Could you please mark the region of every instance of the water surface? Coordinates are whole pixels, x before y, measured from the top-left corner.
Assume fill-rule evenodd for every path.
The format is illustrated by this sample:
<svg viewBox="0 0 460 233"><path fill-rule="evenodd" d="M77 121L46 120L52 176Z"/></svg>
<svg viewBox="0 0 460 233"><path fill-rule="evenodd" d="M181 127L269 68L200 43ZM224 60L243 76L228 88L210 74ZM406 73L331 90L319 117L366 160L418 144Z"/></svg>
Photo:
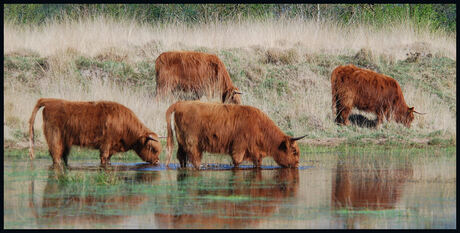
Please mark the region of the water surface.
<svg viewBox="0 0 460 233"><path fill-rule="evenodd" d="M157 167L142 163L113 163L105 169L100 167L97 159L85 160L69 160L70 167L66 172L50 168L51 159L36 159L32 165L29 161L5 157L4 162L4 228L340 228L456 228L456 188L455 159L446 159L442 152L435 159L416 162L411 159L395 159L391 161L377 162L357 156L329 155L328 165L304 160L299 169L287 169L276 166L264 166L260 169L255 169L250 165L243 165L239 170L225 164L208 164L200 172L192 169L180 170L175 163L168 170L163 164Z"/></svg>

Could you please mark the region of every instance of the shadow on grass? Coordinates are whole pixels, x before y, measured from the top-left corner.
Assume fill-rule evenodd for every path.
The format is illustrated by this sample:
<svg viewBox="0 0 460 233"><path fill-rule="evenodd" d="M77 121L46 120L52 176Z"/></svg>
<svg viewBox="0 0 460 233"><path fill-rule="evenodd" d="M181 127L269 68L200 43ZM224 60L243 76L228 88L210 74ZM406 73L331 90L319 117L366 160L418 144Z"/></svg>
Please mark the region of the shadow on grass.
<svg viewBox="0 0 460 233"><path fill-rule="evenodd" d="M353 124L361 127L374 128L377 126L377 119L371 120L364 116L360 114L351 114L349 117L349 121Z"/></svg>

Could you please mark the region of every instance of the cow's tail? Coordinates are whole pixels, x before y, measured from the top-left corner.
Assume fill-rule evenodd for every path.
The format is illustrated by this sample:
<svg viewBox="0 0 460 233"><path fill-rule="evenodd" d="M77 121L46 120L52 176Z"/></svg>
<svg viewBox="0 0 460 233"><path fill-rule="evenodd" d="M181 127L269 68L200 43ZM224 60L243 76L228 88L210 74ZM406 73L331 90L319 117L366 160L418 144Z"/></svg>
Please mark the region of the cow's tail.
<svg viewBox="0 0 460 233"><path fill-rule="evenodd" d="M33 148L34 144L34 122L36 115L38 111L41 107L45 106L46 102L47 102L51 99L42 98L38 100L32 112L32 114L29 121L29 155L31 160L35 159L33 158L35 157Z"/></svg>
<svg viewBox="0 0 460 233"><path fill-rule="evenodd" d="M174 113L176 109L176 107L178 103L175 103L169 107L166 112L167 131L167 150L168 155L166 165L166 167L168 167L170 160L172 156L173 145L174 143L173 135L173 131L171 125L171 117L172 113Z"/></svg>

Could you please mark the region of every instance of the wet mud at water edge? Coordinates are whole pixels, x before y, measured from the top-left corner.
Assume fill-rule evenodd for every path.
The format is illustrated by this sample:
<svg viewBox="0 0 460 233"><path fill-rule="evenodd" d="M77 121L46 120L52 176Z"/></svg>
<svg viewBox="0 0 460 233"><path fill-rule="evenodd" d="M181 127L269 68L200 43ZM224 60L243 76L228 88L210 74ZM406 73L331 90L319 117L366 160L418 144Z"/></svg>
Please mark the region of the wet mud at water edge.
<svg viewBox="0 0 460 233"><path fill-rule="evenodd" d="M98 159L70 160L68 170L50 169L51 159L40 158L33 161L5 156L4 161L4 228L163 228L329 228L340 229L399 228L408 229L456 228L456 164L455 153L439 151L430 156L419 155L425 159L415 159L418 155L378 155L368 158L364 155L322 154L315 158L328 158L315 163L307 159L301 160L301 167L295 169L266 166L256 170L250 165L244 165L239 169L232 169L232 165L208 164L200 171L190 169L180 170L175 163L167 170L164 165L154 166L139 162L129 163L114 162L104 169L100 167Z"/></svg>

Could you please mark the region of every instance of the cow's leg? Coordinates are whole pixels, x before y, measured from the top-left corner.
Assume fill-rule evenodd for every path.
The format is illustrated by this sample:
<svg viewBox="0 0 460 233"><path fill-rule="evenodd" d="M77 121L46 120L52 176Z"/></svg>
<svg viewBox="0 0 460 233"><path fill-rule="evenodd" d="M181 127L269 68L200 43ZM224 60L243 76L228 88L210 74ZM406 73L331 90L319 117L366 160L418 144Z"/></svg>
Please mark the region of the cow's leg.
<svg viewBox="0 0 460 233"><path fill-rule="evenodd" d="M189 159L192 163L194 165L195 169L199 170L200 169L202 153L197 147L192 147L190 151L186 151L188 152L187 155Z"/></svg>
<svg viewBox="0 0 460 233"><path fill-rule="evenodd" d="M67 166L68 164L68 157L70 150L70 146L65 146L63 152L62 156L63 155L64 164Z"/></svg>
<svg viewBox="0 0 460 233"><path fill-rule="evenodd" d="M254 164L256 168L260 168L261 166L261 156L255 156L252 158L253 164Z"/></svg>
<svg viewBox="0 0 460 233"><path fill-rule="evenodd" d="M249 157L252 162L256 168L260 168L261 164L262 155L258 152L250 152Z"/></svg>
<svg viewBox="0 0 460 233"><path fill-rule="evenodd" d="M109 160L110 156L111 156L110 151L110 149L106 147L100 149L100 157L101 165L105 166Z"/></svg>
<svg viewBox="0 0 460 233"><path fill-rule="evenodd" d="M352 98L350 93L346 93L340 98L342 98L340 101L341 109L340 116L343 124L345 125L349 125L350 123L349 118L348 120L349 114L350 114L353 107L353 98ZM337 110L338 112L338 109Z"/></svg>
<svg viewBox="0 0 460 233"><path fill-rule="evenodd" d="M383 116L384 116L382 112L378 112L377 114L377 118L376 127L378 127L381 123L382 125L383 120Z"/></svg>
<svg viewBox="0 0 460 233"><path fill-rule="evenodd" d="M335 122L338 124L342 124L343 126L344 122L344 119L342 117L342 112L344 108L339 101L336 101L335 103L336 107L334 115L335 117Z"/></svg>
<svg viewBox="0 0 460 233"><path fill-rule="evenodd" d="M390 120L392 116L391 115L392 113L393 112L388 109L387 108L384 112L384 114L387 120Z"/></svg>
<svg viewBox="0 0 460 233"><path fill-rule="evenodd" d="M49 152L51 156L53 161L53 165L61 166L63 154L65 148L61 133L58 128L51 126L44 125L44 134L49 147Z"/></svg>
<svg viewBox="0 0 460 233"><path fill-rule="evenodd" d="M245 155L244 151L242 152L236 152L232 153L232 160L235 168L237 168L239 165L244 159L244 155Z"/></svg>
<svg viewBox="0 0 460 233"><path fill-rule="evenodd" d="M187 157L187 156L182 146L179 143L178 147L177 156L178 161L179 159L180 166L181 168L185 168L186 167Z"/></svg>
<svg viewBox="0 0 460 233"><path fill-rule="evenodd" d="M52 145L50 145L49 151L53 160L53 165L61 166L63 161L62 161L64 149L64 146L60 143L56 143Z"/></svg>
<svg viewBox="0 0 460 233"><path fill-rule="evenodd" d="M348 118L351 111L351 108L347 107L344 107L341 112L340 115L342 122L343 125L349 125L350 123L349 119Z"/></svg>
<svg viewBox="0 0 460 233"><path fill-rule="evenodd" d="M107 163L110 164L111 164L111 158L113 155L113 153L109 153L109 155L107 159Z"/></svg>

